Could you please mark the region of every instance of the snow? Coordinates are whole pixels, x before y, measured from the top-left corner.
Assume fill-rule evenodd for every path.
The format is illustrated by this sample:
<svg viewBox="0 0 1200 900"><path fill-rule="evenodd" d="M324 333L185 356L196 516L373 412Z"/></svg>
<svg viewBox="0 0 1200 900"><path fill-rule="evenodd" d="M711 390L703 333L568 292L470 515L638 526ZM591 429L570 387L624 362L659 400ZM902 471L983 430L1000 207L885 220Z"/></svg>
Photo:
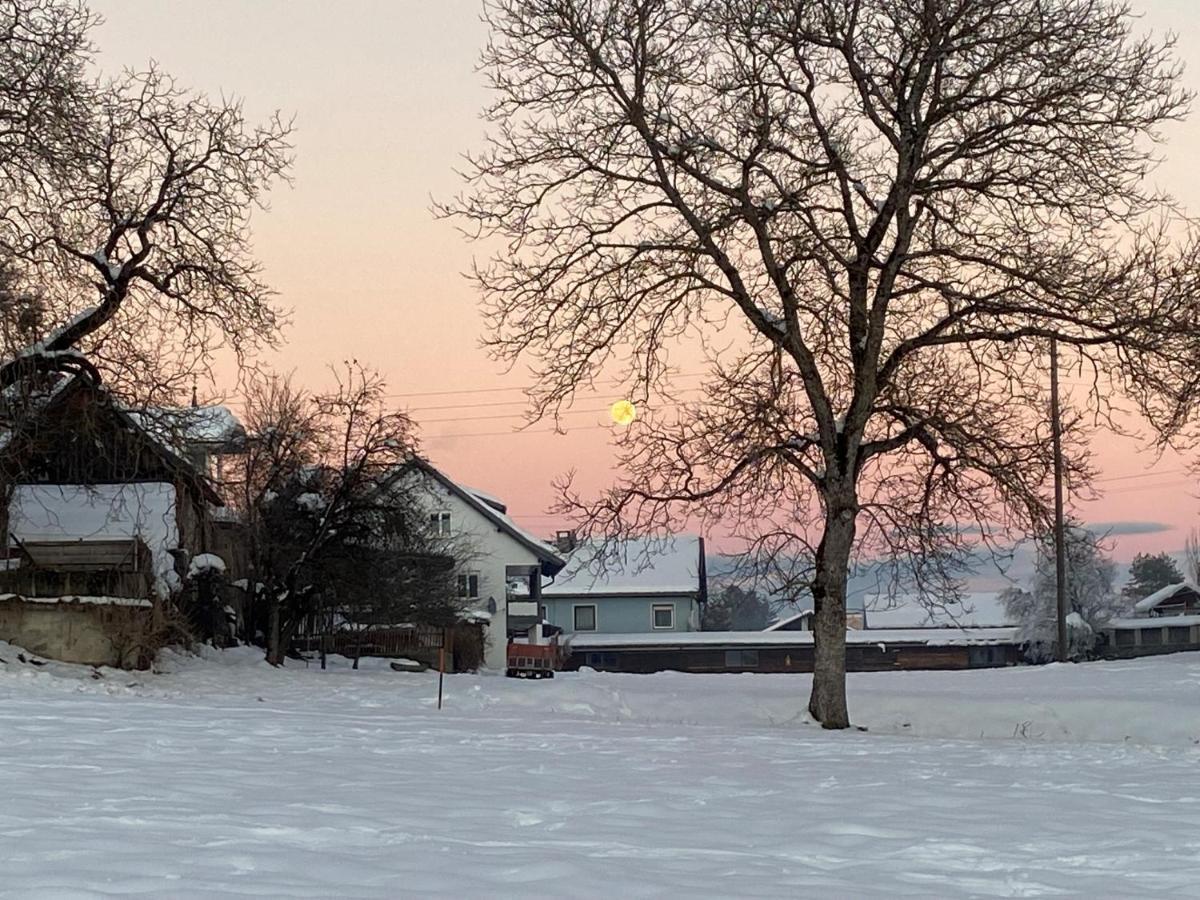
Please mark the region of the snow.
<svg viewBox="0 0 1200 900"><path fill-rule="evenodd" d="M460 483L459 485L462 489L500 513L505 514L507 510L506 504L496 496L489 493Z"/></svg>
<svg viewBox="0 0 1200 900"><path fill-rule="evenodd" d="M543 596L595 593L603 594L694 593L698 591L699 538L693 536L679 535L665 543L651 539L631 539L615 544L612 553L605 551L599 563L595 563L596 554L603 550L603 541L582 541L568 559L566 567L556 576L553 582L542 587Z"/></svg>
<svg viewBox="0 0 1200 900"><path fill-rule="evenodd" d="M79 485L19 485L14 488L10 508L9 532L22 542L38 541L140 539L150 551L155 573L155 590L163 598L177 587L178 579L170 550L177 549L179 541L176 519L176 493L173 485L161 481L123 484Z"/></svg>
<svg viewBox="0 0 1200 900"><path fill-rule="evenodd" d="M226 571L225 561L218 555L210 553L201 553L192 558L189 565L188 578L194 578L202 574L213 573L220 574Z"/></svg>
<svg viewBox="0 0 1200 900"><path fill-rule="evenodd" d="M312 513L322 510L327 505L324 497L318 493L310 492L306 492L299 495L295 498L296 505Z"/></svg>
<svg viewBox="0 0 1200 900"><path fill-rule="evenodd" d="M786 626L814 615L813 610L808 609L778 620L767 626L763 631L766 632L775 632L784 629Z"/></svg>
<svg viewBox="0 0 1200 900"><path fill-rule="evenodd" d="M953 625L987 627L1015 625L996 592L976 592L962 595L960 604L954 604L945 609L926 605L917 594L908 594L892 597L881 594L868 594L862 599L866 610L866 620L868 628L916 628L949 626Z"/></svg>
<svg viewBox="0 0 1200 900"><path fill-rule="evenodd" d="M970 672L857 673L849 678L851 709L868 732L828 733L806 722L808 675L567 674L543 683L462 674L445 677L445 709L436 710L437 673L392 673L384 661L329 659L329 667L268 668L251 648L164 660L165 675L21 664L16 649L0 643L2 893L14 897L545 897L1196 897L1199 862L1200 653L1131 661Z"/></svg>
<svg viewBox="0 0 1200 900"><path fill-rule="evenodd" d="M28 596L6 593L0 595L0 602L15 601L40 604L69 604L136 607L141 608L152 608L152 602L143 598L130 598L99 596L64 596L44 597Z"/></svg>
<svg viewBox="0 0 1200 900"><path fill-rule="evenodd" d="M750 645L767 645L771 644L794 645L813 643L814 633L803 631L701 631L695 632L617 634L593 634L577 633L571 636L571 646L578 649L643 646L665 647L743 644ZM1016 642L1017 628L930 628L926 629L877 629L847 630L846 637L847 644L916 643L932 646L988 645Z"/></svg>
<svg viewBox="0 0 1200 900"><path fill-rule="evenodd" d="M217 404L192 407L157 407L144 410L128 410L129 415L140 426L160 440L179 450L195 445L219 446L233 443L244 437L244 427L237 417L227 406Z"/></svg>
<svg viewBox="0 0 1200 900"><path fill-rule="evenodd" d="M1186 582L1165 586L1139 601L1134 605L1135 613L1147 613L1184 590L1189 589L1200 592L1200 589Z"/></svg>
<svg viewBox="0 0 1200 900"><path fill-rule="evenodd" d="M119 263L115 263L109 260L103 248L95 250L91 257L94 262L106 271L110 281L115 282L120 278L123 269L123 265Z"/></svg>
<svg viewBox="0 0 1200 900"><path fill-rule="evenodd" d="M1191 615L1121 618L1112 619L1103 625L1103 630L1137 630L1170 627L1188 627L1200 625L1200 615L1195 614Z"/></svg>

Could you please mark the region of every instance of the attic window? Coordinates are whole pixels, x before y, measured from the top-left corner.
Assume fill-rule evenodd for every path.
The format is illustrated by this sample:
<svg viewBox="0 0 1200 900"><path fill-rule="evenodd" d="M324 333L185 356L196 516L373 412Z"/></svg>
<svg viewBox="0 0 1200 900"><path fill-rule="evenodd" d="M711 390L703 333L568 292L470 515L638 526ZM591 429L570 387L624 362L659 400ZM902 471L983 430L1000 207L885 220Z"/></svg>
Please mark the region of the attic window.
<svg viewBox="0 0 1200 900"><path fill-rule="evenodd" d="M448 536L451 532L451 514L447 511L442 511L429 514L430 532L436 536Z"/></svg>
<svg viewBox="0 0 1200 900"><path fill-rule="evenodd" d="M457 576L459 598L476 599L479 597L479 575L476 573L464 573Z"/></svg>

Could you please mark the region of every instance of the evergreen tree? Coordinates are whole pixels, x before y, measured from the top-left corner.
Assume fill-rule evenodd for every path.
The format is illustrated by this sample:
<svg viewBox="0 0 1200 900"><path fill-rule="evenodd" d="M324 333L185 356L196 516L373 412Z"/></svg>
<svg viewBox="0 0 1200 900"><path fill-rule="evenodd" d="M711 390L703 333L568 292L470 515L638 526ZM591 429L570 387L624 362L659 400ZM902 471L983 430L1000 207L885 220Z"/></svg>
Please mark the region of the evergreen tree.
<svg viewBox="0 0 1200 900"><path fill-rule="evenodd" d="M1184 576L1173 559L1166 552L1153 555L1147 554L1137 554L1130 565L1130 579L1121 592L1128 599L1135 602L1149 596L1164 587L1183 582Z"/></svg>
<svg viewBox="0 0 1200 900"><path fill-rule="evenodd" d="M770 612L769 603L755 592L745 590L735 585L729 585L707 603L702 615L702 631L755 631L764 629L767 625Z"/></svg>

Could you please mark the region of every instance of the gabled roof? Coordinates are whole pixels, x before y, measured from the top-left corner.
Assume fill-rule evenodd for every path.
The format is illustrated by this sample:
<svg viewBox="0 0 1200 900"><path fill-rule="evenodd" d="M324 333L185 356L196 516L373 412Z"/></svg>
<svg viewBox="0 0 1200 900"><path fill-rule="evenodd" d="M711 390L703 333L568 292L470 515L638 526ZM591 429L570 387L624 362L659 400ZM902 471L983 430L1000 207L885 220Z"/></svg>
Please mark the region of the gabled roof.
<svg viewBox="0 0 1200 900"><path fill-rule="evenodd" d="M700 559L701 555L700 538L690 535L678 535L663 542L655 539L639 538L613 542L594 540L581 542L568 558L566 567L552 585L543 586L543 596L616 595L632 596L653 594L698 595L702 592Z"/></svg>
<svg viewBox="0 0 1200 900"><path fill-rule="evenodd" d="M182 452L146 427L136 414L118 402L105 386L96 383L81 374L65 378L56 387L43 404L36 409L36 414L44 414L60 404L65 404L73 394L80 392L89 392L94 398L99 407L111 415L116 424L132 434L172 472L190 485L208 502L216 506L223 506L224 502L204 473L200 471Z"/></svg>
<svg viewBox="0 0 1200 900"><path fill-rule="evenodd" d="M562 570L566 563L552 547L518 526L506 513L496 508L494 498L487 499L455 482L427 461L419 457L413 457L408 464L432 478L452 494L474 509L487 520L537 557L544 575L553 576Z"/></svg>
<svg viewBox="0 0 1200 900"><path fill-rule="evenodd" d="M1180 593L1189 590L1194 593L1200 594L1200 589L1186 581L1166 586L1137 602L1134 608L1136 612L1147 612L1156 608L1160 605L1173 598Z"/></svg>
<svg viewBox="0 0 1200 900"><path fill-rule="evenodd" d="M131 415L148 431L164 442L185 451L193 447L203 447L210 450L235 449L242 447L246 439L245 429L234 413L224 405L214 404L191 407L159 407L136 411L131 411Z"/></svg>
<svg viewBox="0 0 1200 900"><path fill-rule="evenodd" d="M808 609L779 620L766 627L763 631L768 632L786 630L787 626L814 615L813 610Z"/></svg>

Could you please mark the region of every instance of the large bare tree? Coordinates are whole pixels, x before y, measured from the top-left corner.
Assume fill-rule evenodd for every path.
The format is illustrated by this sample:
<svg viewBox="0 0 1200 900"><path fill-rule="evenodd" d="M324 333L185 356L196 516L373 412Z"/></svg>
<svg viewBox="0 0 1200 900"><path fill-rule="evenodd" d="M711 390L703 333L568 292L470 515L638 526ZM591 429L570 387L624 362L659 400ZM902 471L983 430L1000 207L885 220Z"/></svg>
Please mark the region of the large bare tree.
<svg viewBox="0 0 1200 900"><path fill-rule="evenodd" d="M1168 436L1186 421L1198 360L1195 246L1171 202L1147 186L1159 126L1184 114L1187 104L1169 42L1140 38L1125 4L1104 0L487 0L490 39L482 64L495 92L487 150L469 160L469 189L444 210L500 252L476 269L497 356L530 362L536 373L535 414L554 414L600 371L621 371L638 396L670 397L672 352L697 339L713 365L702 395L647 416L621 441L620 482L595 503L574 499L595 528L662 532L691 515L724 521L811 590L815 605L815 667L810 714L828 728L848 725L844 680L847 570L856 554L883 559L934 594L953 591L955 568L982 542L1045 526L1050 461L1044 370L1050 340L1093 387L1073 395L1076 415L1105 416L1123 398ZM1073 477L1087 477L1079 433L1067 446Z"/></svg>
<svg viewBox="0 0 1200 900"><path fill-rule="evenodd" d="M96 21L82 4L68 0L7 0L0 5L0 249L9 274L39 299L37 340L9 352L0 367L0 387L6 388L35 372L83 370L100 375L125 395L181 395L221 346L240 354L274 337L280 317L251 250L249 220L273 182L286 176L290 161L289 124L275 115L262 124L248 123L238 100L212 99L183 89L158 68L93 80L84 71L90 57L89 33Z"/></svg>

